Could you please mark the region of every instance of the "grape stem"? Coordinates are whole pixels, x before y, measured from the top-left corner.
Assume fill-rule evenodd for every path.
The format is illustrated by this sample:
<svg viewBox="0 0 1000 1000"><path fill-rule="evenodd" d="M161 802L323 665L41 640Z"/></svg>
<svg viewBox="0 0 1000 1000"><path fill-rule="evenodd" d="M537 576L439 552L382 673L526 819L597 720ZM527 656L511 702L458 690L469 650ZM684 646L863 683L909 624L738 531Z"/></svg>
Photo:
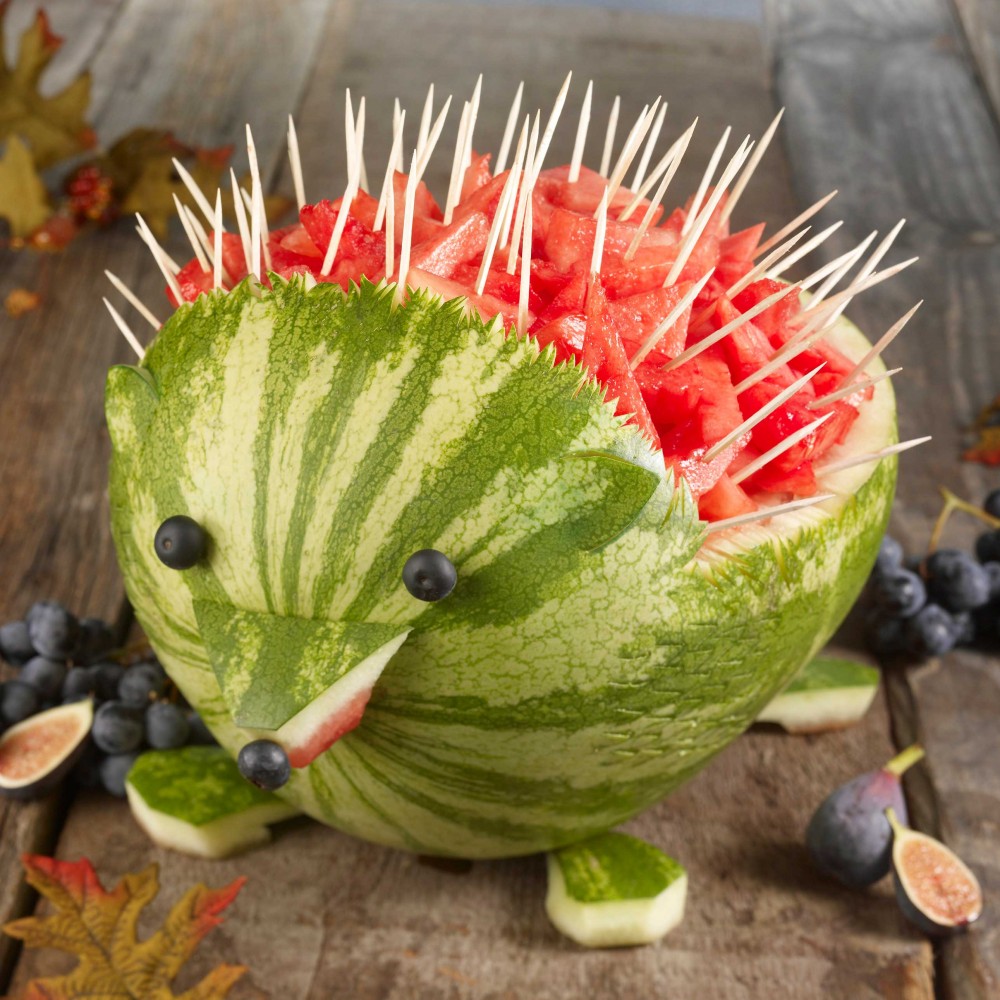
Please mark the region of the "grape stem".
<svg viewBox="0 0 1000 1000"><path fill-rule="evenodd" d="M952 512L956 510L960 510L977 518L993 528L1000 529L1000 518L993 517L979 507L960 498L947 488L942 486L940 491L944 499L944 503L934 525L927 551L928 555L936 551L938 545L946 524Z"/></svg>

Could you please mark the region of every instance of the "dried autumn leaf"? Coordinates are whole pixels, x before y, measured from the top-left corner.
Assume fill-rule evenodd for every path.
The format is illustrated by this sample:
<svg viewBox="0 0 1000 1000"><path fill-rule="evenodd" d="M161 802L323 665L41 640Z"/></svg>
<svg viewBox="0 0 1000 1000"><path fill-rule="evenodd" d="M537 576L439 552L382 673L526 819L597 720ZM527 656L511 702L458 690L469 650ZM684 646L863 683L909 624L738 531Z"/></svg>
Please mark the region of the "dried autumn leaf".
<svg viewBox="0 0 1000 1000"><path fill-rule="evenodd" d="M41 296L37 293L25 288L19 287L13 289L4 300L4 307L9 316L13 318L18 318L26 313L38 308L41 303Z"/></svg>
<svg viewBox="0 0 1000 1000"><path fill-rule="evenodd" d="M7 924L3 930L32 948L54 947L79 957L79 964L69 974L30 981L20 1000L72 1000L83 996L114 1000L222 1000L245 971L243 966L219 965L190 990L175 995L170 984L206 934L221 923L220 913L232 902L246 879L241 878L218 890L196 885L174 906L162 927L145 941L137 941L136 926L141 912L159 891L156 865L126 876L109 893L104 889L88 859L68 863L40 856L23 855L27 881L52 904L54 911L44 916L24 918Z"/></svg>
<svg viewBox="0 0 1000 1000"><path fill-rule="evenodd" d="M977 437L976 443L963 454L963 459L970 461L975 461L990 465L1000 465L1000 395L994 401L982 410L972 428Z"/></svg>
<svg viewBox="0 0 1000 1000"><path fill-rule="evenodd" d="M26 238L47 220L51 213L45 188L37 173L30 153L25 145L15 134L8 138L5 151L0 163L0 218L6 219L10 225L11 235L15 238Z"/></svg>
<svg viewBox="0 0 1000 1000"><path fill-rule="evenodd" d="M5 0L0 5L0 139L18 135L28 143L35 164L41 169L93 146L97 138L84 118L90 99L90 74L85 72L59 93L45 98L38 92L39 81L52 58L62 45L62 39L50 31L48 20L43 10L37 13L34 23L22 34L14 66L8 65L4 56L5 48L3 21L8 5Z"/></svg>

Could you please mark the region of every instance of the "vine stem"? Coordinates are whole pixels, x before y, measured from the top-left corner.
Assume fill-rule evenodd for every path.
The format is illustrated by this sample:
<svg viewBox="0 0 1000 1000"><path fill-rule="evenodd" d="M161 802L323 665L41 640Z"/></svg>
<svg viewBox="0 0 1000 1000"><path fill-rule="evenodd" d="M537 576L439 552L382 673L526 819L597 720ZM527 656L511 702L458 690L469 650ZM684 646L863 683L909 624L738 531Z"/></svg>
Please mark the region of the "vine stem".
<svg viewBox="0 0 1000 1000"><path fill-rule="evenodd" d="M993 517L980 508L962 499L947 488L942 486L940 491L944 499L944 503L935 523L928 546L927 555L935 552L946 524L952 512L959 510L971 515L996 529L1000 529L1000 518Z"/></svg>

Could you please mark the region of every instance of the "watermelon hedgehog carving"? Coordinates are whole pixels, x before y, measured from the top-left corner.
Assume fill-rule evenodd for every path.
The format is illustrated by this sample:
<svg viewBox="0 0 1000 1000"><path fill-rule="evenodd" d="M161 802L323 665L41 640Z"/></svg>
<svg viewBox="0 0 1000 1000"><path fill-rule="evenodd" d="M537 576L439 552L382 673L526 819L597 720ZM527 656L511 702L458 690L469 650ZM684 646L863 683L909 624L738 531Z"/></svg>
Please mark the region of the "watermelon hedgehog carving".
<svg viewBox="0 0 1000 1000"><path fill-rule="evenodd" d="M803 224L826 199L762 244L762 225L729 234L729 217L778 122L754 148L748 137L723 168L724 136L693 198L669 214L661 207L694 125L650 167L664 116L658 102L642 112L614 163L610 134L600 173L581 166L592 91L588 87L571 165L542 169L570 80L546 122L528 116L518 133L520 91L496 163L472 150L480 87L464 108L445 205L440 208L421 179L447 118L428 101L406 173L400 112L384 183L365 190L363 99L355 119L348 94L348 187L340 200L306 203L293 128L289 134L300 221L268 233L251 139L253 192L236 193L238 232L224 232L220 207L190 185L204 219L181 211L196 257L177 268L139 221L177 309L163 325L115 278L115 285L157 330L145 349L113 308L111 313L140 356L138 364L112 368L107 385L113 531L130 599L165 667L226 748L263 782L275 756L291 766L280 795L319 820L371 841L420 852L486 859L560 848L603 833L664 796L735 738L833 633L871 568L894 492L896 443L893 394L878 354L909 314L874 349L841 315L851 297L906 265L876 270L896 231L863 260L870 240L794 285L773 280L830 233L805 241Z"/></svg>

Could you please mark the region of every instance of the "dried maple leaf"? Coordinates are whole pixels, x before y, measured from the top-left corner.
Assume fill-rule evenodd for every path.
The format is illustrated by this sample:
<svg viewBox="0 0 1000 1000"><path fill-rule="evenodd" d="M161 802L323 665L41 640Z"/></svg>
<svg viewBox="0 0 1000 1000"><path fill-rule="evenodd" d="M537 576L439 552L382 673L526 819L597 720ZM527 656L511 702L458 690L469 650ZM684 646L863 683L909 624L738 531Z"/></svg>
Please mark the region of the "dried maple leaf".
<svg viewBox="0 0 1000 1000"><path fill-rule="evenodd" d="M979 415L972 429L978 437L975 444L964 452L963 459L970 461L975 461L990 465L1000 465L1000 395L992 403L985 407Z"/></svg>
<svg viewBox="0 0 1000 1000"><path fill-rule="evenodd" d="M41 296L37 293L21 287L11 290L4 300L4 307L9 316L13 318L18 318L26 313L38 308L41 303Z"/></svg>
<svg viewBox="0 0 1000 1000"><path fill-rule="evenodd" d="M5 151L0 163L0 218L6 219L10 225L11 237L24 239L45 222L51 214L46 190L36 171L30 152L22 141L13 135L8 138Z"/></svg>
<svg viewBox="0 0 1000 1000"><path fill-rule="evenodd" d="M169 985L205 935L221 922L220 913L232 902L246 879L240 878L222 889L209 889L200 884L191 888L170 912L162 928L145 941L137 941L136 926L141 912L160 890L155 863L137 874L126 874L110 893L103 888L89 860L63 862L40 856L23 855L27 880L53 905L54 913L9 922L3 930L29 947L54 947L79 957L79 964L69 974L30 981L20 1000L69 1000L85 996L127 1000L222 1000L245 971L244 966L220 965L191 989L176 995Z"/></svg>
<svg viewBox="0 0 1000 1000"><path fill-rule="evenodd" d="M35 165L44 168L60 160L74 156L95 144L96 137L84 117L90 98L90 74L85 72L57 94L45 98L38 91L39 81L52 58L62 45L62 39L50 31L47 17L42 10L37 13L34 23L22 34L14 66L8 65L4 56L5 42L2 22L9 4L4 0L0 5L0 140L17 134L29 144Z"/></svg>

